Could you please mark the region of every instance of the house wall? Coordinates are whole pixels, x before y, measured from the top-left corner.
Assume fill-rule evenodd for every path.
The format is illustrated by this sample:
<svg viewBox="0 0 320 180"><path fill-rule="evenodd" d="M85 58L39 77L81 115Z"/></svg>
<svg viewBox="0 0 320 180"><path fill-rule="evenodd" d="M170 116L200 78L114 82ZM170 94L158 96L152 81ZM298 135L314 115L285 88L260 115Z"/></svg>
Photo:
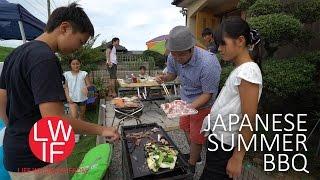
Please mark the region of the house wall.
<svg viewBox="0 0 320 180"><path fill-rule="evenodd" d="M190 3L187 7L188 11L187 12L187 25L193 34L196 34L197 18L197 12L205 6L207 2L207 0L198 0Z"/></svg>
<svg viewBox="0 0 320 180"><path fill-rule="evenodd" d="M239 0L226 0L229 2L225 3L222 0L220 5L219 3L216 7L213 3L217 3L219 1L211 0L197 0L197 1L190 2L186 8L188 9L187 14L187 25L191 31L196 37L196 38L201 45L204 45L204 43L201 35L204 28L210 28L215 30L220 23L223 16L222 12L230 11L231 10L235 8L235 3L236 5Z"/></svg>
<svg viewBox="0 0 320 180"><path fill-rule="evenodd" d="M201 45L204 45L201 35L202 30L207 27L214 29L218 26L223 19L230 16L240 16L244 19L246 19L245 12L234 9L239 1L240 0L226 0L222 1L216 0L195 0L193 1L188 1L188 3L185 7L188 9L187 14L187 25L194 34ZM282 46L275 52L275 58L282 58L291 57L296 55L305 51L320 50L320 34L319 36L320 28L320 21L312 24L307 25L303 28L310 30L315 33L317 33L317 36L311 40L307 46L296 47L296 45L290 44Z"/></svg>
<svg viewBox="0 0 320 180"><path fill-rule="evenodd" d="M240 0L224 0L219 3L221 4L215 5L211 5L210 7L210 4L215 4L213 3L217 1L218 0L208 0L210 1L208 5L208 7L212 9L214 11L215 15L220 15L233 10L236 9L237 5L239 1Z"/></svg>
<svg viewBox="0 0 320 180"><path fill-rule="evenodd" d="M220 18L215 16L214 16L213 12L208 9L204 10L197 12L196 17L195 32L194 32L197 39L199 43L204 44L202 37L202 32L204 28L210 28L214 30L215 29L216 29L220 22Z"/></svg>
<svg viewBox="0 0 320 180"><path fill-rule="evenodd" d="M196 15L196 13L204 8L209 2L208 0L198 0L194 1L187 6L188 11L187 14L188 12L188 17L194 17L192 16Z"/></svg>

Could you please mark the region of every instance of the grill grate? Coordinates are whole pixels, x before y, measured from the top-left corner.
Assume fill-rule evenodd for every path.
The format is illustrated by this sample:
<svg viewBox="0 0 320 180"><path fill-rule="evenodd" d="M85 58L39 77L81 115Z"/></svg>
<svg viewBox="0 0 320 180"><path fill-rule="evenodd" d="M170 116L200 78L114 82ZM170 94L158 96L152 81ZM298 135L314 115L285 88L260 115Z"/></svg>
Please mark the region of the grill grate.
<svg viewBox="0 0 320 180"><path fill-rule="evenodd" d="M188 179L188 177L192 177L187 161L183 157L181 153L177 147L161 126L160 126L155 123L150 124L143 124L131 126L126 126L122 127L121 132L122 137L123 153L123 169L127 170L127 179L160 179L164 178L177 179ZM128 139L126 139L126 135L132 133L143 132L148 131L154 128L154 127L158 128L160 131L156 133L153 133L150 135L153 139L157 139L157 135L160 134L168 141L170 146L174 146L172 147L179 152L175 168L171 170L169 169L162 169L160 168L158 172L152 172L148 167L146 161L146 154L144 150L144 144L150 142L149 138L142 138L139 146L135 146L133 142Z"/></svg>

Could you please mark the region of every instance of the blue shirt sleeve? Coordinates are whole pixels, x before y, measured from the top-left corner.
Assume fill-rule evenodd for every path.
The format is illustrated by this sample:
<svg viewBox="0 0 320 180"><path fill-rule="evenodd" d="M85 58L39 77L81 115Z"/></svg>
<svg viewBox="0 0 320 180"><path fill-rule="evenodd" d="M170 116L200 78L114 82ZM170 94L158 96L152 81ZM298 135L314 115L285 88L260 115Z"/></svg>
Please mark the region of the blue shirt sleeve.
<svg viewBox="0 0 320 180"><path fill-rule="evenodd" d="M171 54L170 54L167 59L167 72L170 73L177 75L177 71L174 60Z"/></svg>
<svg viewBox="0 0 320 180"><path fill-rule="evenodd" d="M205 93L212 93L215 95L217 95L219 86L221 70L221 67L215 55L214 54L212 59L211 57L206 66L204 66L200 79L202 86L202 91Z"/></svg>

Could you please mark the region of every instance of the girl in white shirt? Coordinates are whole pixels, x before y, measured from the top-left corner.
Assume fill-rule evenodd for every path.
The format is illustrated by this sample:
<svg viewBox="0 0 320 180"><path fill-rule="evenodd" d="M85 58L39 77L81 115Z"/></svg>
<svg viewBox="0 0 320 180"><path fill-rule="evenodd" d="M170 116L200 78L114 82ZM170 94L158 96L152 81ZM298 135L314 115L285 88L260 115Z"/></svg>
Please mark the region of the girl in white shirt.
<svg viewBox="0 0 320 180"><path fill-rule="evenodd" d="M70 111L72 118L83 120L84 120L85 113L86 109L86 100L88 99L87 94L88 96L88 89L87 89L91 84L88 77L88 73L80 70L81 63L80 60L76 59L72 59L69 63L71 70L64 73L65 79L66 79L65 88L66 97L69 104Z"/></svg>
<svg viewBox="0 0 320 180"><path fill-rule="evenodd" d="M254 123L262 88L262 77L258 62L259 58L251 58L249 51L257 48L260 41L260 37L256 30L251 30L247 22L239 17L230 17L223 21L215 34L215 41L219 46L218 50L223 60L233 62L235 69L231 72L213 106L211 110L210 116L203 121L203 126L201 130L205 135L214 134L208 138L208 147L206 159L206 164L201 177L202 180L213 179L230 179L239 177L241 173L243 159L245 154L245 150L242 145L236 144L237 140L238 134L242 134L247 144L250 140L253 134L248 127L240 129L240 125L242 122L243 115L247 115L251 123ZM223 123L227 128L227 132L222 125L213 127L217 122L217 117L221 117ZM229 122L237 122L234 115L230 120L229 114L234 114L238 116L240 120L236 125ZM240 145L240 152L236 149ZM209 151L209 149L215 149L215 151ZM231 140L234 135L234 141ZM227 152L225 149L231 149ZM219 125L223 124L219 121Z"/></svg>

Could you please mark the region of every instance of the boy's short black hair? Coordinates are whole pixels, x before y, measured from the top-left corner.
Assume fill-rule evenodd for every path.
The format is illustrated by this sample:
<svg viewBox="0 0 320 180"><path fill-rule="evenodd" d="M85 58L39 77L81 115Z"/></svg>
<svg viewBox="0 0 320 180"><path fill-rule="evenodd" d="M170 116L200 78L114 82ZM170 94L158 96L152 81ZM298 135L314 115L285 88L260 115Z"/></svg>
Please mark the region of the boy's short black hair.
<svg viewBox="0 0 320 180"><path fill-rule="evenodd" d="M212 35L213 37L213 32L210 28L207 28L203 29L202 33L202 37L204 37L208 35Z"/></svg>
<svg viewBox="0 0 320 180"><path fill-rule="evenodd" d="M144 66L140 66L139 70L143 70L142 69L146 71L146 67Z"/></svg>
<svg viewBox="0 0 320 180"><path fill-rule="evenodd" d="M120 40L118 39L120 38L115 37L114 37L111 42L113 43Z"/></svg>
<svg viewBox="0 0 320 180"><path fill-rule="evenodd" d="M45 31L49 33L54 31L62 22L69 22L72 26L74 31L77 32L83 33L87 33L91 36L94 36L94 28L89 18L85 12L84 12L83 8L79 7L77 3L73 3L65 7L60 7L54 10L50 16L46 26Z"/></svg>

